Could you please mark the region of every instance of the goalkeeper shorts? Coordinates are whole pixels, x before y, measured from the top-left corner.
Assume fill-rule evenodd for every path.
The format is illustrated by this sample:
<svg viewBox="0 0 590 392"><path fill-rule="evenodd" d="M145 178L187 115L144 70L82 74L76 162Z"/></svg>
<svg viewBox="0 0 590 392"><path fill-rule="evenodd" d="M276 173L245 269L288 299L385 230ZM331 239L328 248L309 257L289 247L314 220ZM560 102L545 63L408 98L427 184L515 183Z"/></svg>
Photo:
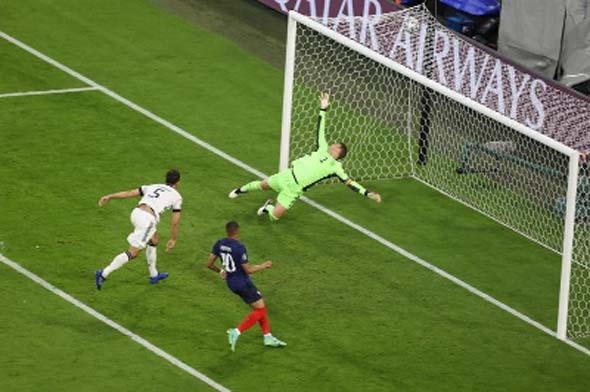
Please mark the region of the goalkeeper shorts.
<svg viewBox="0 0 590 392"><path fill-rule="evenodd" d="M271 188L278 193L277 202L287 209L290 209L298 198L302 195L303 191L300 185L295 182L291 169L286 169L269 177L268 182Z"/></svg>

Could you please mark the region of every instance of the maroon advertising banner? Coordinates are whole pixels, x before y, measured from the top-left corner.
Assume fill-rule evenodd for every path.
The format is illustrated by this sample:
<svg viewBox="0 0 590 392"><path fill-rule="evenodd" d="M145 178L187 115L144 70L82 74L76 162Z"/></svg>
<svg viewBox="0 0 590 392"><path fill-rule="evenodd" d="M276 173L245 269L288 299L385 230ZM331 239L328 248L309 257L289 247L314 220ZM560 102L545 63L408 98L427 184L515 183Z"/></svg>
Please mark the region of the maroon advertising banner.
<svg viewBox="0 0 590 392"><path fill-rule="evenodd" d="M400 10L401 7L388 0L258 0L262 3L280 12L287 14L290 10L294 10L301 14L317 18L323 18L349 16L356 16L379 15L383 13Z"/></svg>

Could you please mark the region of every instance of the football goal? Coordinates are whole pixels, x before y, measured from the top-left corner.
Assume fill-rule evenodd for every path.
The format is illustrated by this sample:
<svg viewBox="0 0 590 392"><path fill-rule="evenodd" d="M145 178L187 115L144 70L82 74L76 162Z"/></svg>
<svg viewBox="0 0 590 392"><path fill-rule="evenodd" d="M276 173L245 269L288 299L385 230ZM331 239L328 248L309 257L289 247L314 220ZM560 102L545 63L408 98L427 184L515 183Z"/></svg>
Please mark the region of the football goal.
<svg viewBox="0 0 590 392"><path fill-rule="evenodd" d="M472 208L562 257L556 336L562 339L590 336L590 196L589 163L585 154L590 144L585 128L589 122L590 106L587 101L566 93L537 77L510 65L445 28L422 5L397 12L369 17L309 18L293 12L289 15L280 164L282 170L288 166L290 161L314 149L317 96L321 90L332 93L329 138L334 141L341 140L353 145L345 164L349 175L360 180L413 178Z"/></svg>

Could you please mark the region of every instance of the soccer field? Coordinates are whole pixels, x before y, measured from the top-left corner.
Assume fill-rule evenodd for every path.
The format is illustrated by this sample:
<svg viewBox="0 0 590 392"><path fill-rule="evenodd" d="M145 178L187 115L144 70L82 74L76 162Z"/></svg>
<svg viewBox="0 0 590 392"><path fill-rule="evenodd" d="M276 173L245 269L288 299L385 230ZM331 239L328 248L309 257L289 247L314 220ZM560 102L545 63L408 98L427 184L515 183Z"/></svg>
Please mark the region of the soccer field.
<svg viewBox="0 0 590 392"><path fill-rule="evenodd" d="M255 391L590 391L590 358L586 352L559 341L539 328L556 329L560 257L415 181L408 179L365 183L384 197L383 204L372 203L338 184L318 185L305 196L381 239L381 243L302 200L276 225L254 213L269 194L248 194L235 201L226 198L230 189L256 178L252 171L273 174L278 166L283 77L270 43L245 42L255 36L256 23L274 24L277 32L285 19L262 8L253 0L193 1L102 0L11 0L0 3L0 30L98 84L89 84L2 38L0 43L0 253L92 309L87 313L0 262L0 378L3 391L214 391L198 375L210 377L219 390ZM116 200L99 209L96 201L105 194L159 181L171 166L182 172L183 213L177 247L168 254L159 249L158 268L171 274L168 280L150 286L144 254L112 275L101 292L94 287L94 273L127 247L125 239L130 230L129 215L137 200ZM257 326L243 334L233 354L228 347L225 330L238 324L249 310L204 263L213 243L224 235L223 226L230 219L238 220L253 263L272 259L276 265L252 278L264 294L273 333L289 344L285 349L266 349ZM464 288L467 284L540 325L536 327ZM457 278L460 285L414 262L421 259ZM169 237L169 213L159 225L163 245ZM133 335L123 334L91 313L98 312ZM413 255L414 261L384 245L395 244ZM224 25L230 26L226 35L216 33Z"/></svg>

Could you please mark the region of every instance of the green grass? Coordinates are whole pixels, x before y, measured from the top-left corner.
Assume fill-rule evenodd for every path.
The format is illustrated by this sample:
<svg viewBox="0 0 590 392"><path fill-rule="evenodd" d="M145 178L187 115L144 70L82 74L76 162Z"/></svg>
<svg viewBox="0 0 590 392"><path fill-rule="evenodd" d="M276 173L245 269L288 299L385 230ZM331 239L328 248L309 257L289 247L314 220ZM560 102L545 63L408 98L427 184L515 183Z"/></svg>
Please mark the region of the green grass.
<svg viewBox="0 0 590 392"><path fill-rule="evenodd" d="M589 390L589 358L301 202L277 225L255 216L254 210L267 196L250 194L232 202L225 197L230 188L250 180L253 176L98 92L0 99L0 238L3 254L232 390L333 391L456 391ZM270 174L277 167L282 85L281 71L244 52L230 42L142 1L28 1L3 4L3 30L251 165ZM559 261L555 255L412 180L367 183L382 193L386 201L379 206L335 184L314 189L309 196L553 328L557 301ZM7 390L206 390L201 383L5 267L0 267L3 310L0 379L9 381ZM158 265L172 277L158 286L149 286L144 256L114 273L100 293L93 288L93 273L126 247L130 212L136 200L114 201L102 209L95 205L101 195L159 180L171 165L182 170L183 215L177 248L168 254L160 251ZM248 310L204 264L209 251L228 219L239 219L252 261L275 260L276 266L253 277L267 300L273 333L290 344L283 350L265 349L256 327L241 337L235 354L229 351L224 330L242 320ZM0 63L0 74L7 75L6 92L76 86L76 82L30 57L20 74L12 64ZM2 50L11 58L27 59L19 49L4 45ZM168 239L168 216L159 225L163 240Z"/></svg>
<svg viewBox="0 0 590 392"><path fill-rule="evenodd" d="M127 390L157 391L168 390L211 390L204 384L200 385L189 375L158 357L121 334L81 311L1 263L0 272L3 277L0 281L0 307L10 312L0 325L0 332L4 338L0 348L0 365L3 382L3 390L9 391L34 390L53 391L82 390L86 391Z"/></svg>
<svg viewBox="0 0 590 392"><path fill-rule="evenodd" d="M20 50L15 50L14 45L2 39L0 42L0 57L2 60L2 67L3 73L0 79L0 94L65 88L86 87L83 83L57 70L52 66L39 59L32 57L30 54Z"/></svg>

